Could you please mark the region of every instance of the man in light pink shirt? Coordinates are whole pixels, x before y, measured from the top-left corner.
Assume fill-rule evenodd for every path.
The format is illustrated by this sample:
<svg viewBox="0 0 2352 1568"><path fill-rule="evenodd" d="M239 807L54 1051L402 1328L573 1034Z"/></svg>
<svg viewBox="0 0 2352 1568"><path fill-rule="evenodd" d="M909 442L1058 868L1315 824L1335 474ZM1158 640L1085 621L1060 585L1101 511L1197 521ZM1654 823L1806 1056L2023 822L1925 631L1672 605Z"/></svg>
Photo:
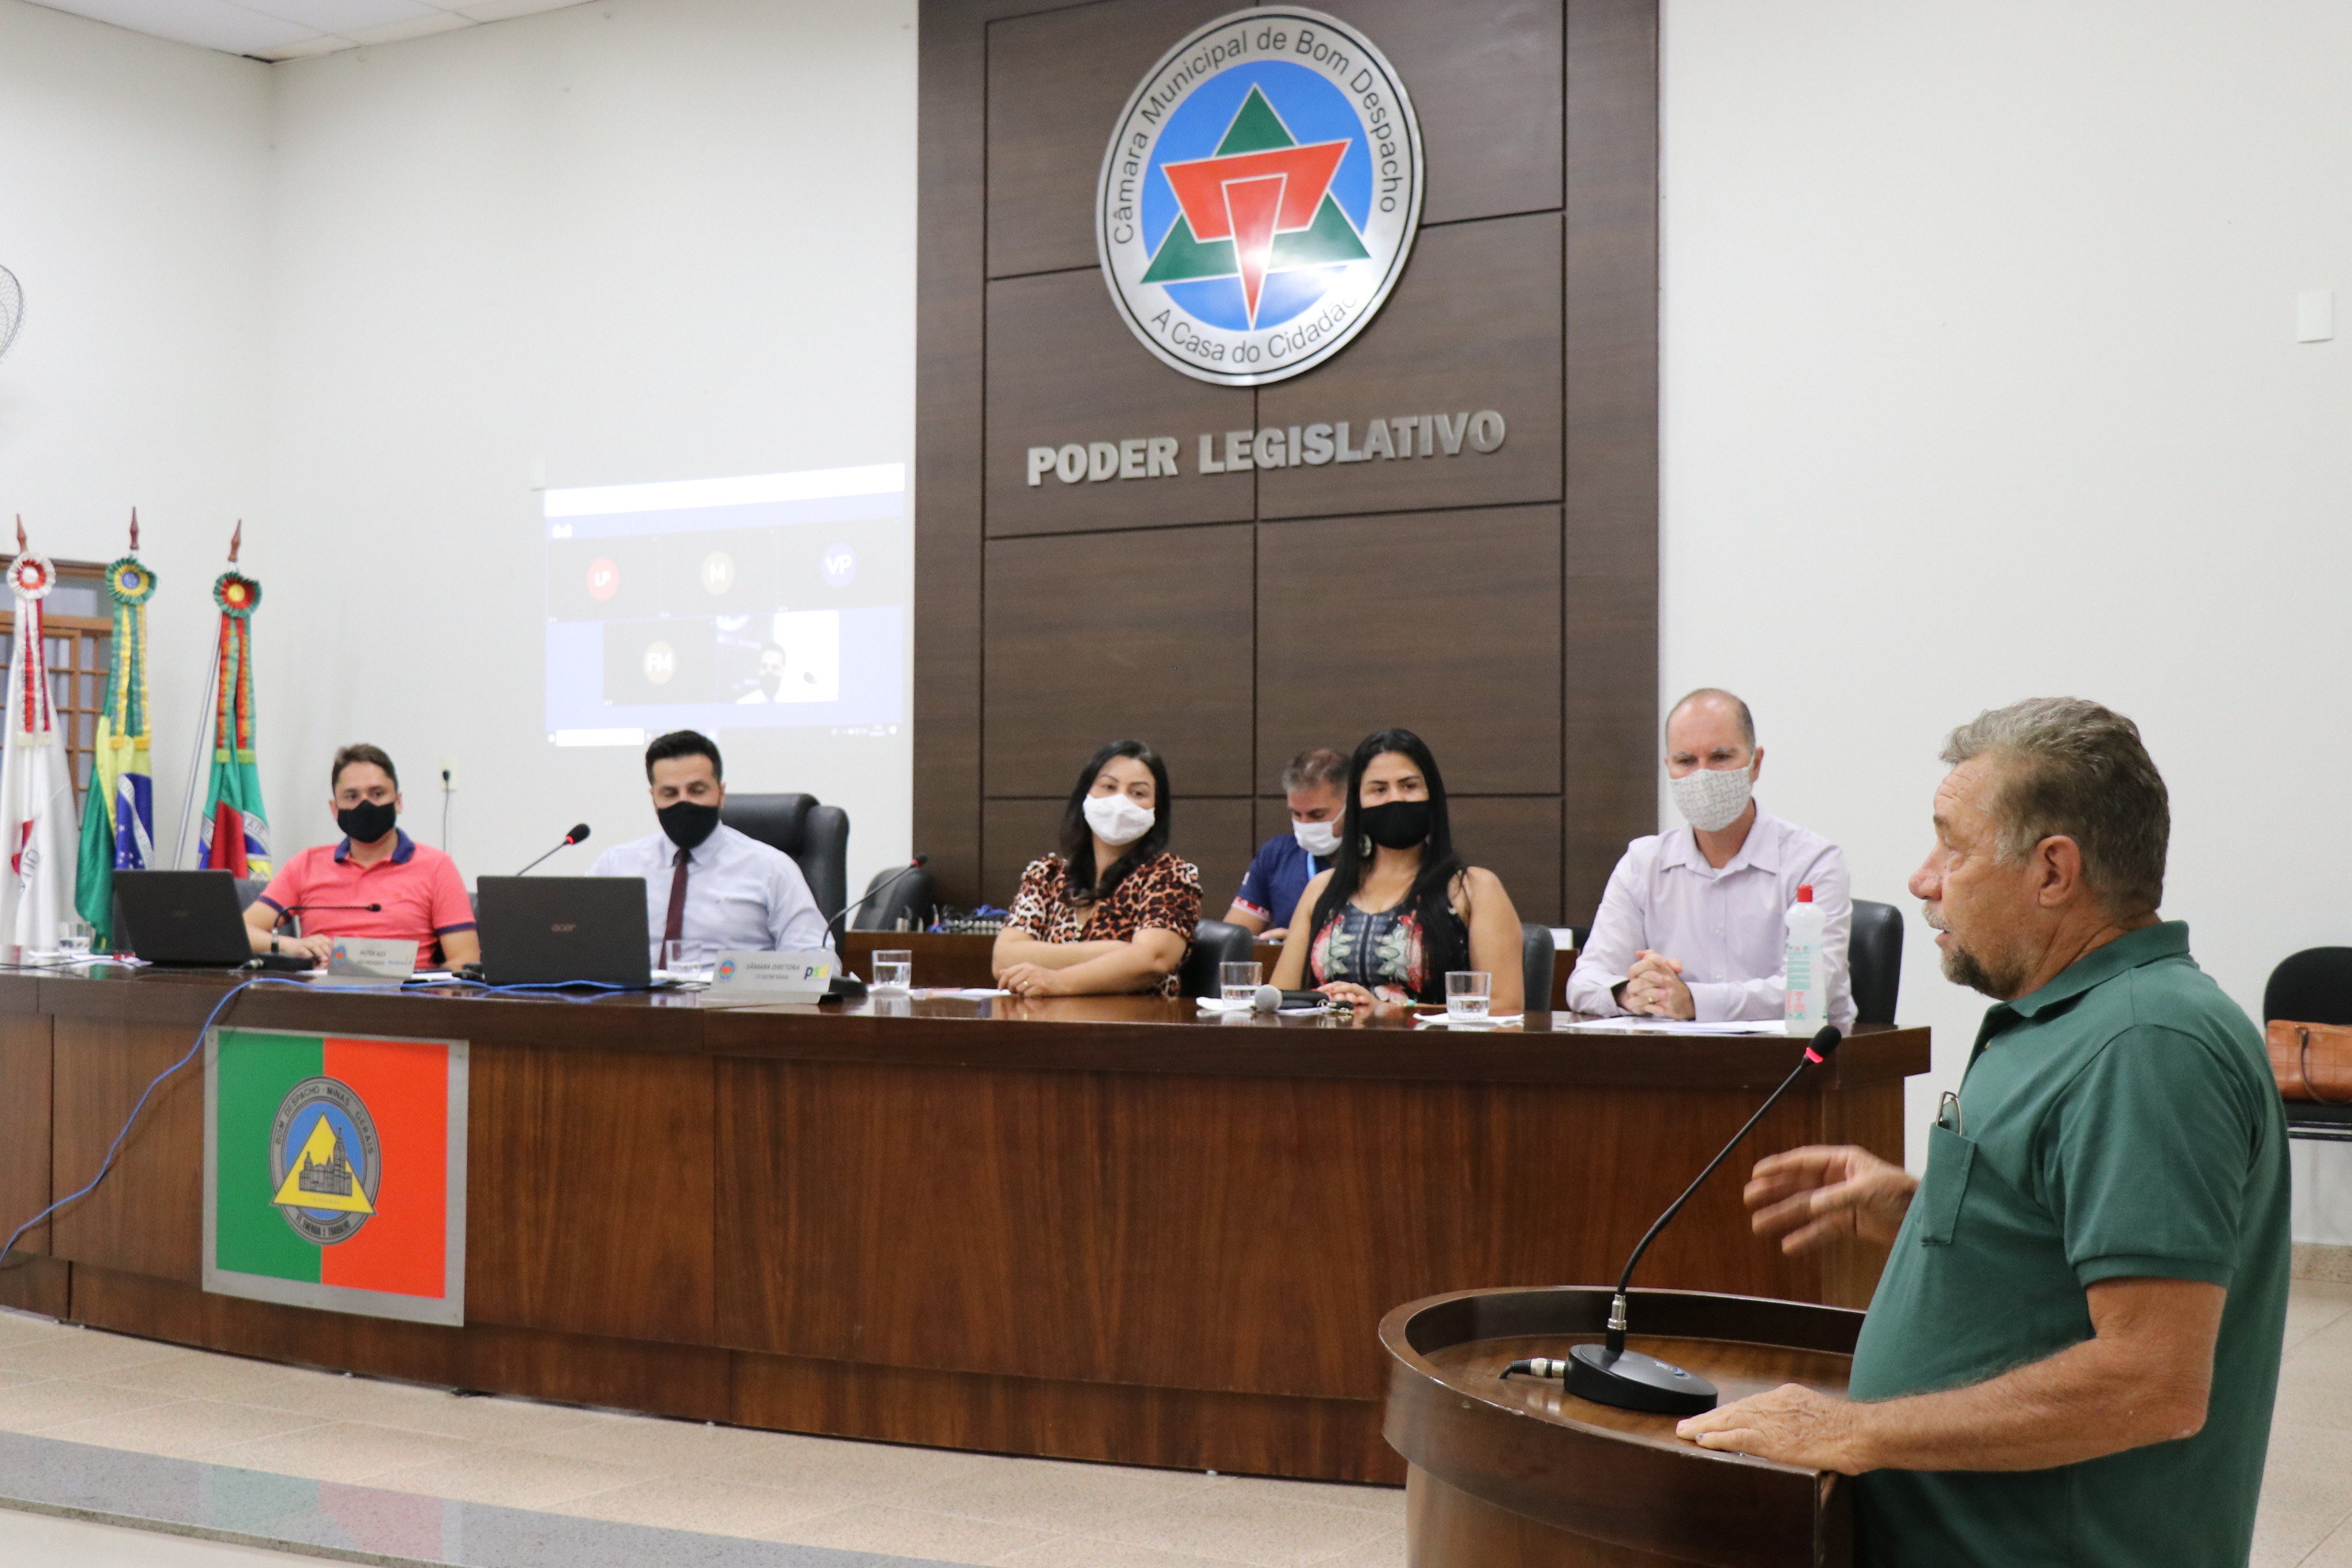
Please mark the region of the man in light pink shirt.
<svg viewBox="0 0 2352 1568"><path fill-rule="evenodd" d="M1825 838L1761 811L1751 795L1762 759L1748 706L1727 691L1703 688L1681 700L1667 716L1665 763L1675 801L1689 826L1633 841L1612 875L1599 912L1570 979L1569 1000L1573 1012L1598 1015L1636 1014L1699 1021L1781 1018L1784 1014L1785 912L1806 884L1826 918L1822 947L1831 1023L1850 1033L1856 1018L1847 963L1852 918L1850 880L1841 851Z"/></svg>

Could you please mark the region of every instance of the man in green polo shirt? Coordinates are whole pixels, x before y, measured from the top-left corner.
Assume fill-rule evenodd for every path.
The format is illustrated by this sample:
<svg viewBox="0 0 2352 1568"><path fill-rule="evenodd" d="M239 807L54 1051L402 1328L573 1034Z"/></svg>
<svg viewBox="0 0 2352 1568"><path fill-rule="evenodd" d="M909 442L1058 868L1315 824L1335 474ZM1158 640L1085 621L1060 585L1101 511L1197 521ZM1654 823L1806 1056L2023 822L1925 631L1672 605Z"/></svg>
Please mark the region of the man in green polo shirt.
<svg viewBox="0 0 2352 1568"><path fill-rule="evenodd" d="M1925 902L1948 977L1992 996L1958 1097L1946 1097L1922 1182L1856 1148L1802 1148L1759 1161L1747 1194L1758 1228L1793 1252L1853 1233L1893 1245L1855 1351L1848 1400L1790 1384L1686 1420L1679 1431L1700 1444L1856 1476L1857 1561L1916 1568L1952 1564L2244 1564L2249 1554L2281 1354L2288 1279L2289 1184L2284 1119L2260 1034L2190 958L2186 924L2158 921L2169 821L2167 791L2132 721L2088 701L2039 699L1985 714L1952 733L1935 804L1936 845L1910 888Z"/></svg>

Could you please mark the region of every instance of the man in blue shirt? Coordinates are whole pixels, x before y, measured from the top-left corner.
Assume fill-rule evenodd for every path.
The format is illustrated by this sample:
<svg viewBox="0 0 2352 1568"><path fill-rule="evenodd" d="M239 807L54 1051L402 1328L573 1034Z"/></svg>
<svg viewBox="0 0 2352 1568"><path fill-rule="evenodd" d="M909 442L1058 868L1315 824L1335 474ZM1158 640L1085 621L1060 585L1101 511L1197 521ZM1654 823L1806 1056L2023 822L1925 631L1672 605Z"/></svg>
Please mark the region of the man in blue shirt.
<svg viewBox="0 0 2352 1568"><path fill-rule="evenodd" d="M1268 840L1256 854L1225 920L1270 940L1282 941L1306 883L1330 866L1338 846L1338 828L1344 816L1348 757L1324 747L1303 752L1286 766L1282 778L1293 831Z"/></svg>

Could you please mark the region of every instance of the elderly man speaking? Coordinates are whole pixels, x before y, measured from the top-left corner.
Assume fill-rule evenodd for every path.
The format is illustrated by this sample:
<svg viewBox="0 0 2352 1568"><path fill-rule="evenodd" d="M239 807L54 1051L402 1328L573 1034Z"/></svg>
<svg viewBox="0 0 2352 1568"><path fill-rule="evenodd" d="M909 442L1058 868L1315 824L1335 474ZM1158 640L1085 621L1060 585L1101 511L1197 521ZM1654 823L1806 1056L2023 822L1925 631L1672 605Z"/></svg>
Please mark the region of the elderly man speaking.
<svg viewBox="0 0 2352 1568"><path fill-rule="evenodd" d="M2168 833L2168 793L2131 721L2088 701L2050 698L1986 713L1950 735L1934 808L1935 847L1909 886L1925 902L1948 977L1992 996L1962 1083L1934 1125L1924 1182L1855 1148L1803 1148L1759 1161L1746 1194L1758 1228L1793 1252L1853 1232L1894 1245L1853 1354L1849 1401L1790 1384L1684 1421L1679 1433L1699 1444L1856 1476L1857 1562L1879 1564L2223 1564L2247 1562L2280 1363L2289 1265L2289 1182L2283 1113L2259 1034L2190 958L2186 925L2158 920Z"/></svg>

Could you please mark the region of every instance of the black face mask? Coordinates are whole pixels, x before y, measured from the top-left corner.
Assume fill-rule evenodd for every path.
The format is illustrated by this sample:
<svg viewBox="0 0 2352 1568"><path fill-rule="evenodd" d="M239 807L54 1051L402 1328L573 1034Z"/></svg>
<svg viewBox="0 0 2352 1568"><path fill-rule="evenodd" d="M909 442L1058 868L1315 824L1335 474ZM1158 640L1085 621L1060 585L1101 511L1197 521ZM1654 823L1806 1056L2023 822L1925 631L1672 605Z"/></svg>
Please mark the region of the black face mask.
<svg viewBox="0 0 2352 1568"><path fill-rule="evenodd" d="M1432 822L1432 803L1424 801L1392 801L1360 811L1360 822L1363 833L1374 845L1390 849L1406 849L1423 843L1429 837Z"/></svg>
<svg viewBox="0 0 2352 1568"><path fill-rule="evenodd" d="M657 816L665 835L680 848L691 850L709 838L719 823L719 807L685 800L657 809Z"/></svg>
<svg viewBox="0 0 2352 1568"><path fill-rule="evenodd" d="M391 803L363 802L356 805L340 809L337 814L338 826L353 845L373 844L394 830L397 815L396 807Z"/></svg>

